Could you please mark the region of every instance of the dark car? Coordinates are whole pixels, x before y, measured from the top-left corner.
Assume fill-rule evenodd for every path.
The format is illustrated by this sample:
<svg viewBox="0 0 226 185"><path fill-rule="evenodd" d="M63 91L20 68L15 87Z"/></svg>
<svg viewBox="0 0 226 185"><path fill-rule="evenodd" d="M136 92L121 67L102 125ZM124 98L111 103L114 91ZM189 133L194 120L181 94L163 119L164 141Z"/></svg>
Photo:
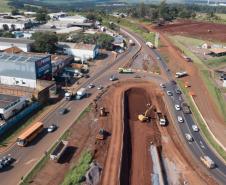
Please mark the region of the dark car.
<svg viewBox="0 0 226 185"><path fill-rule="evenodd" d="M171 83L175 85L176 83L176 81L175 80L171 80Z"/></svg>
<svg viewBox="0 0 226 185"><path fill-rule="evenodd" d="M66 114L69 110L66 108L61 108L60 110L59 108L59 113L62 115Z"/></svg>
<svg viewBox="0 0 226 185"><path fill-rule="evenodd" d="M181 94L181 93L180 89L177 89L175 90L176 94Z"/></svg>

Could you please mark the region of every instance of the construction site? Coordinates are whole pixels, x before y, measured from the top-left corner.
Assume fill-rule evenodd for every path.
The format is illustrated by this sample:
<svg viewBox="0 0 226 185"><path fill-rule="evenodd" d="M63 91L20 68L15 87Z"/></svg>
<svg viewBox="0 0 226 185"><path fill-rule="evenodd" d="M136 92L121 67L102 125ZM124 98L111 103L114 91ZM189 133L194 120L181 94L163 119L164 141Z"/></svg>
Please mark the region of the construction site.
<svg viewBox="0 0 226 185"><path fill-rule="evenodd" d="M176 132L164 102L163 92L153 83L145 81L128 80L116 83L109 88L109 90L90 105L90 111L73 125L69 131L68 142L69 140L68 149L66 153L68 157L57 163L50 160L40 172L33 180L32 184L38 185L57 184L61 184L68 170L72 168L83 152L88 150L92 152L94 161L102 168L101 173L92 173L90 179L98 179L98 183L92 183L105 185L122 184L124 185L129 184L135 185L140 184L154 184L158 183L163 184L216 184L210 177L203 172L203 167L192 161L191 156L184 146ZM165 124L160 125L160 112L165 120Z"/></svg>

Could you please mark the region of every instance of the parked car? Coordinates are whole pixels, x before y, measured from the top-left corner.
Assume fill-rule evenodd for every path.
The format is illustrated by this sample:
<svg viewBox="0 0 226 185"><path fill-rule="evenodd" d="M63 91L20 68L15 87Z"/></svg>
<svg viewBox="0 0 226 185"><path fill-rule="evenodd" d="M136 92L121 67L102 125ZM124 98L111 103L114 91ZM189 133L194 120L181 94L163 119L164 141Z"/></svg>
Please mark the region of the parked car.
<svg viewBox="0 0 226 185"><path fill-rule="evenodd" d="M177 119L179 123L183 123L184 121L182 116L178 116Z"/></svg>
<svg viewBox="0 0 226 185"><path fill-rule="evenodd" d="M101 85L97 87L98 90L102 90L103 89L103 85L102 87Z"/></svg>
<svg viewBox="0 0 226 185"><path fill-rule="evenodd" d="M91 84L88 85L89 90L90 89L94 87L95 87L95 85L91 83Z"/></svg>
<svg viewBox="0 0 226 185"><path fill-rule="evenodd" d="M54 124L51 124L47 129L48 132L50 133L56 130L57 128L58 127Z"/></svg>
<svg viewBox="0 0 226 185"><path fill-rule="evenodd" d="M12 164L13 160L13 157L12 159L11 154L7 154L9 155L3 156L0 160L0 169L5 169L3 168L7 167Z"/></svg>
<svg viewBox="0 0 226 185"><path fill-rule="evenodd" d="M66 108L61 108L60 110L59 108L59 113L62 115L66 114L69 110Z"/></svg>
<svg viewBox="0 0 226 185"><path fill-rule="evenodd" d="M194 132L198 132L199 130L198 126L196 125L192 125L192 128Z"/></svg>
<svg viewBox="0 0 226 185"><path fill-rule="evenodd" d="M169 96L173 96L173 93L171 91L167 91L167 95Z"/></svg>
<svg viewBox="0 0 226 185"><path fill-rule="evenodd" d="M182 110L181 109L180 105L176 104L175 105L175 109L178 111Z"/></svg>
<svg viewBox="0 0 226 185"><path fill-rule="evenodd" d="M161 83L160 82L160 87L165 88L167 86L165 84Z"/></svg>
<svg viewBox="0 0 226 185"><path fill-rule="evenodd" d="M175 90L176 94L181 94L181 93L180 89L177 89Z"/></svg>
<svg viewBox="0 0 226 185"><path fill-rule="evenodd" d="M109 80L111 81L115 81L119 79L115 76L113 75L112 75Z"/></svg>
<svg viewBox="0 0 226 185"><path fill-rule="evenodd" d="M193 138L190 134L186 133L185 136L188 141L191 142L193 141Z"/></svg>

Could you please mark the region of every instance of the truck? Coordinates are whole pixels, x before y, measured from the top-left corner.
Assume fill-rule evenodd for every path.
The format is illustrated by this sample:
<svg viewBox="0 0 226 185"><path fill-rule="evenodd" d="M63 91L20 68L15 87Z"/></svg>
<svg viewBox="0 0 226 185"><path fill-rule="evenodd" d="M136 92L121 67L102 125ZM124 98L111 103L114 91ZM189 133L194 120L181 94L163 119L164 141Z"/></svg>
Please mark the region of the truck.
<svg viewBox="0 0 226 185"><path fill-rule="evenodd" d="M157 118L159 122L160 126L166 126L166 119L164 115L160 112L157 112Z"/></svg>
<svg viewBox="0 0 226 185"><path fill-rule="evenodd" d="M50 159L58 162L59 159L62 155L66 149L68 145L68 141L62 140L57 144L57 145L53 151L52 151L50 155Z"/></svg>
<svg viewBox="0 0 226 185"><path fill-rule="evenodd" d="M206 166L207 167L210 169L214 168L215 166L215 164L213 160L208 156L204 155L205 156L201 156L200 159Z"/></svg>
<svg viewBox="0 0 226 185"><path fill-rule="evenodd" d="M182 71L180 72L176 72L175 76L176 78L180 78L188 75L186 71Z"/></svg>
<svg viewBox="0 0 226 185"><path fill-rule="evenodd" d="M79 100L83 98L86 94L86 89L84 88L80 88L76 93L76 100Z"/></svg>
<svg viewBox="0 0 226 185"><path fill-rule="evenodd" d="M130 38L129 43L132 47L133 46L135 45L135 42L131 39Z"/></svg>
<svg viewBox="0 0 226 185"><path fill-rule="evenodd" d="M148 47L153 49L154 47L154 45L150 42L146 42L146 44Z"/></svg>
<svg viewBox="0 0 226 185"><path fill-rule="evenodd" d="M185 102L182 102L181 104L182 110L184 114L190 114L191 113L189 105Z"/></svg>
<svg viewBox="0 0 226 185"><path fill-rule="evenodd" d="M133 73L132 69L128 68L118 68L118 72L121 73Z"/></svg>

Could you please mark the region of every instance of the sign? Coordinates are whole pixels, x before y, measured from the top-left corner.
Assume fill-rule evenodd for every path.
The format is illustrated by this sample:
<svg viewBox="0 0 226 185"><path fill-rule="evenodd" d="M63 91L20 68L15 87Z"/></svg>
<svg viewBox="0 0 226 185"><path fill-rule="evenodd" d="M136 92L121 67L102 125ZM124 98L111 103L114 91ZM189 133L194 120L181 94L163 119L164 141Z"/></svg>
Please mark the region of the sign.
<svg viewBox="0 0 226 185"><path fill-rule="evenodd" d="M37 78L41 77L46 74L51 72L51 68L52 68L51 64L51 60L50 56L47 57L42 59L36 62L36 74Z"/></svg>

